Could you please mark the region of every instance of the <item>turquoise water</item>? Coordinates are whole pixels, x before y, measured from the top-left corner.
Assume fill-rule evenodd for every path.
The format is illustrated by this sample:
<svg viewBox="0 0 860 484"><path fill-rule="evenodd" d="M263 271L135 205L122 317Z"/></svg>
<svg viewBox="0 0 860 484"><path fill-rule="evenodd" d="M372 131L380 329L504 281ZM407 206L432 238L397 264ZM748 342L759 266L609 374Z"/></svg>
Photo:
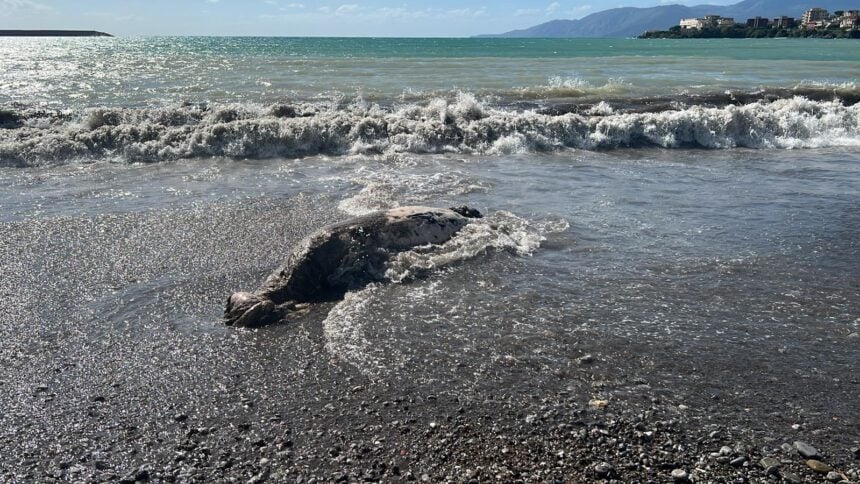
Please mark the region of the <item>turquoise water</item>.
<svg viewBox="0 0 860 484"><path fill-rule="evenodd" d="M96 39L0 39L0 105L11 102L59 107L122 106L149 106L185 102L248 102L269 103L284 100L337 100L346 97L385 103L447 96L462 91L503 101L593 99L702 93L817 84L841 86L855 85L860 75L860 52L857 42L801 39L714 39L692 40L583 39L365 39L311 38L100 38Z"/></svg>

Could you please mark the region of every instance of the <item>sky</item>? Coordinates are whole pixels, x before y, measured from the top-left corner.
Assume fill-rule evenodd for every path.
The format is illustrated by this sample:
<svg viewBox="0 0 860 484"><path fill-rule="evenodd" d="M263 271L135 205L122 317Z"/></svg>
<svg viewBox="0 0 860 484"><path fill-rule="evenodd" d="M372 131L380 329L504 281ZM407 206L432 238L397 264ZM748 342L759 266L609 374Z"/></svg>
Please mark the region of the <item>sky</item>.
<svg viewBox="0 0 860 484"><path fill-rule="evenodd" d="M558 18L580 18L602 10L623 6L646 7L669 3L696 4L706 3L723 5L737 3L737 0L413 0L406 2L399 0L88 0L0 0L0 29L73 29L98 30L121 36L160 35L249 35L272 36L393 36L416 37L457 37L488 33L498 33L531 26Z"/></svg>

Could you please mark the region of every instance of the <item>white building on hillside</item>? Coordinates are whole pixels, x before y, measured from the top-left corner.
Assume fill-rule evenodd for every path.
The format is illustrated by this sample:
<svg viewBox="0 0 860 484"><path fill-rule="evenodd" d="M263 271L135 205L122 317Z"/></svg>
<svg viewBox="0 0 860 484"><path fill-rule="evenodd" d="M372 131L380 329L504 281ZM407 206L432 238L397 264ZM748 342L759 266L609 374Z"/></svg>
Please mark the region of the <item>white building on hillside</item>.
<svg viewBox="0 0 860 484"><path fill-rule="evenodd" d="M685 19L681 19L680 24L681 28L687 30L698 30L704 28L704 22L702 19L694 18L689 18Z"/></svg>
<svg viewBox="0 0 860 484"><path fill-rule="evenodd" d="M817 25L821 22L825 21L829 18L829 14L827 10L822 8L812 8L804 13L801 20L802 25L806 26L813 25Z"/></svg>
<svg viewBox="0 0 860 484"><path fill-rule="evenodd" d="M854 10L850 10L843 13L843 15L840 19L840 27L846 29L856 29L860 28L860 11Z"/></svg>
<svg viewBox="0 0 860 484"><path fill-rule="evenodd" d="M691 18L681 19L679 26L683 29L688 30L699 30L710 27L723 27L736 25L733 18L728 18L717 15L707 15L702 18Z"/></svg>

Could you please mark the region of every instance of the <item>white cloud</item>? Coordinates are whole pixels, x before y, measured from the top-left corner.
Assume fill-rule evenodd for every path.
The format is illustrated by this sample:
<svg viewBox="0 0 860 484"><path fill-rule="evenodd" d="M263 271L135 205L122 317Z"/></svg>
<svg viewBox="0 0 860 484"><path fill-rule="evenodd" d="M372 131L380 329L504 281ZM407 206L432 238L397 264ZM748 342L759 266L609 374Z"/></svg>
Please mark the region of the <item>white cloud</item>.
<svg viewBox="0 0 860 484"><path fill-rule="evenodd" d="M359 6L356 4L345 4L338 7L335 11L335 15L348 15L356 13L359 9Z"/></svg>

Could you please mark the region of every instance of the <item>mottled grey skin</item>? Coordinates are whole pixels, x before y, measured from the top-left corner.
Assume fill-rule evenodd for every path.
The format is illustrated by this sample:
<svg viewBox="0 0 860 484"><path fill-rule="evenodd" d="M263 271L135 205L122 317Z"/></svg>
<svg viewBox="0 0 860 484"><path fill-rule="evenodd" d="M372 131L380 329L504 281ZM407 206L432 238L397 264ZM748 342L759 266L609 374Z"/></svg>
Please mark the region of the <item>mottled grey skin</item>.
<svg viewBox="0 0 860 484"><path fill-rule="evenodd" d="M282 319L299 304L338 300L349 290L362 287L370 283L384 280L385 264L390 255L423 245L445 243L474 218L481 218L480 212L466 207L447 209L424 207L402 207L368 215L325 227L302 241L288 258L285 264L270 276L255 293L236 292L229 298L224 316L226 324L237 327L257 327L277 322Z"/></svg>

